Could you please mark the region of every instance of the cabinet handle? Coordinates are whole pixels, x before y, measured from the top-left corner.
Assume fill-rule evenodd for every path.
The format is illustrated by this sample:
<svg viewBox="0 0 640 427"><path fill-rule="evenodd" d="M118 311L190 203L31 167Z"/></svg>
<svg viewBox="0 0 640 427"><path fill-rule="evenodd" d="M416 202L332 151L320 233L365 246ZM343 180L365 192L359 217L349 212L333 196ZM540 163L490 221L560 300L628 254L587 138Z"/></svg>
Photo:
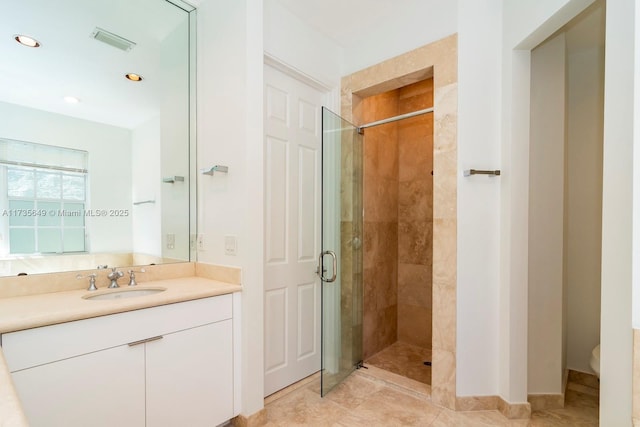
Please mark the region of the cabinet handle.
<svg viewBox="0 0 640 427"><path fill-rule="evenodd" d="M142 344L149 342L155 341L159 340L163 338L163 336L157 336L155 337L154 337L128 343L128 346L134 346Z"/></svg>

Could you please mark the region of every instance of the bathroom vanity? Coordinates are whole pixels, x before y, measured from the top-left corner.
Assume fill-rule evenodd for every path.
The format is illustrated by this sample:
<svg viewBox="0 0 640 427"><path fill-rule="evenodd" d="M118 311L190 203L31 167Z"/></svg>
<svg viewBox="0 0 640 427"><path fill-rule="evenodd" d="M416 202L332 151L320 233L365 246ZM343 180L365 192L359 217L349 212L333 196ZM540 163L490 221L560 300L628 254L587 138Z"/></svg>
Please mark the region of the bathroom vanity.
<svg viewBox="0 0 640 427"><path fill-rule="evenodd" d="M215 426L237 415L240 406L235 401L238 376L234 371L234 354L238 354L234 333L240 306L240 286L194 277L150 282L136 288L141 289L166 289L162 292L132 298L87 300L87 291L81 290L25 297L15 302L28 311L25 301L33 304L34 316L22 315L21 323L2 322L2 308L16 298L0 300L1 345L6 363L30 426L168 426ZM48 317L34 313L44 305L50 306Z"/></svg>

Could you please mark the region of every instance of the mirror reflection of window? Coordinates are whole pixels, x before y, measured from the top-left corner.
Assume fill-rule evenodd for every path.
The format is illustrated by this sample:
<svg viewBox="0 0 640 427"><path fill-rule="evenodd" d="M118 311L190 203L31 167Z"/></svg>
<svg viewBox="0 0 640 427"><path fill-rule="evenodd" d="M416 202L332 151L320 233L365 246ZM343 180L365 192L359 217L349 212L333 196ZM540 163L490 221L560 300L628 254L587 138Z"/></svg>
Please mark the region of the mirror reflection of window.
<svg viewBox="0 0 640 427"><path fill-rule="evenodd" d="M0 170L3 200L0 199L0 207L5 234L10 238L4 244L3 252L14 255L85 252L87 247L86 239L85 218L87 199L87 173L88 153L84 151L11 140L0 140Z"/></svg>

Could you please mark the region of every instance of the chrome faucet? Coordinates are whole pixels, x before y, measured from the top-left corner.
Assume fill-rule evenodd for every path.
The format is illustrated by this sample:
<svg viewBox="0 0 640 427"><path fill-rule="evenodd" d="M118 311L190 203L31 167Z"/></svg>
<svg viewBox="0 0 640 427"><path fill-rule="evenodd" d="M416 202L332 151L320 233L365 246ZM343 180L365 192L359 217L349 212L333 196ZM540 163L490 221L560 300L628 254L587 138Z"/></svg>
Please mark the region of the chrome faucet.
<svg viewBox="0 0 640 427"><path fill-rule="evenodd" d="M91 274L85 277L88 277L89 277L89 287L86 289L89 291L95 291L97 290L96 283L96 274ZM76 277L76 279L80 279L84 278L85 276L78 274Z"/></svg>
<svg viewBox="0 0 640 427"><path fill-rule="evenodd" d="M135 273L144 273L146 272L144 268L143 268L138 271L130 270L127 272L130 274L130 278L128 286L136 286L137 284L135 276Z"/></svg>
<svg viewBox="0 0 640 427"><path fill-rule="evenodd" d="M121 271L116 271L116 267L113 267L111 273L109 273L107 277L111 282L108 288L118 288L119 286L117 282L118 279L124 276L124 273Z"/></svg>

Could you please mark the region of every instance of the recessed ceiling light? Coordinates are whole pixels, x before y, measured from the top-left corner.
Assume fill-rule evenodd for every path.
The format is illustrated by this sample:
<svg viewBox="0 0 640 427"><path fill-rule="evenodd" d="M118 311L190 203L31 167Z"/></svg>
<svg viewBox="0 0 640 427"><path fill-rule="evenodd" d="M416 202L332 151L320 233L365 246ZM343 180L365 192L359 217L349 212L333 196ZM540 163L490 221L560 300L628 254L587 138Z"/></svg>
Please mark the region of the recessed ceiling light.
<svg viewBox="0 0 640 427"><path fill-rule="evenodd" d="M124 76L128 79L132 81L138 82L143 80L143 78L142 76L135 73L128 73Z"/></svg>
<svg viewBox="0 0 640 427"><path fill-rule="evenodd" d="M80 102L80 99L76 97L72 96L65 96L64 99L65 102L72 104L76 104Z"/></svg>
<svg viewBox="0 0 640 427"><path fill-rule="evenodd" d="M14 38L17 42L25 46L30 47L40 47L40 43L35 39L31 37L24 35L15 35Z"/></svg>

